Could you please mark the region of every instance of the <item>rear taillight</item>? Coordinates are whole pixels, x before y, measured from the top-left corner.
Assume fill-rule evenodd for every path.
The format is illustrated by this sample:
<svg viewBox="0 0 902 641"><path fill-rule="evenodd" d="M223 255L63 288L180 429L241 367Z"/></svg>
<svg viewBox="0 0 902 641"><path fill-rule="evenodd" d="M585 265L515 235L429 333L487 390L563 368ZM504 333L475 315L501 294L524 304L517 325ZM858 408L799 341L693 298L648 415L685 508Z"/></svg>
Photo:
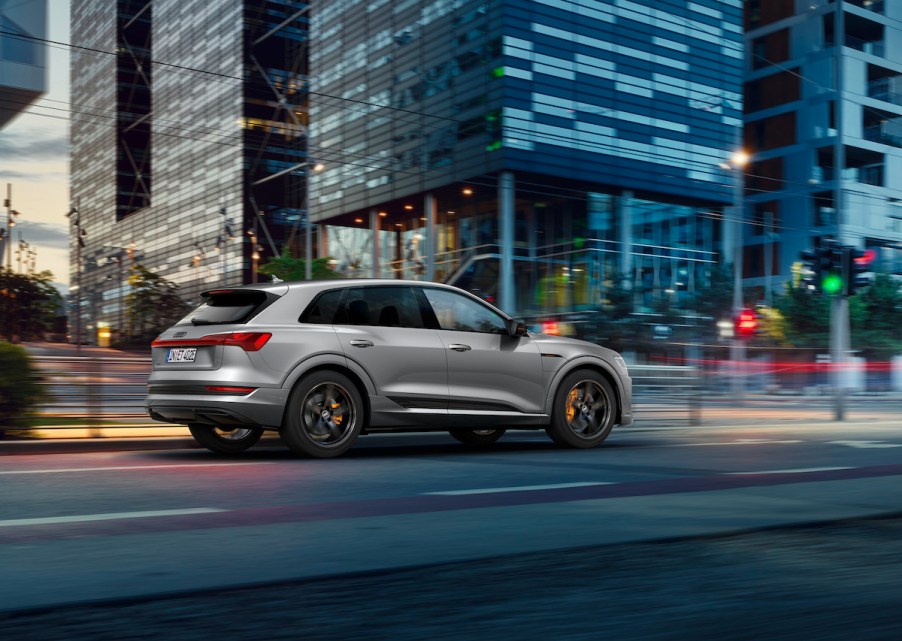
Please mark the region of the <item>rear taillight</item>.
<svg viewBox="0 0 902 641"><path fill-rule="evenodd" d="M227 334L218 334L206 337L207 338L222 336L224 345L235 345L240 347L246 351L259 351L268 341L273 336L269 333L249 332L235 332Z"/></svg>
<svg viewBox="0 0 902 641"><path fill-rule="evenodd" d="M171 347L217 345L232 345L241 347L245 352L258 351L271 339L271 333L255 332L231 332L229 333L212 334L196 339L177 339L171 340L159 339L152 342L152 347Z"/></svg>

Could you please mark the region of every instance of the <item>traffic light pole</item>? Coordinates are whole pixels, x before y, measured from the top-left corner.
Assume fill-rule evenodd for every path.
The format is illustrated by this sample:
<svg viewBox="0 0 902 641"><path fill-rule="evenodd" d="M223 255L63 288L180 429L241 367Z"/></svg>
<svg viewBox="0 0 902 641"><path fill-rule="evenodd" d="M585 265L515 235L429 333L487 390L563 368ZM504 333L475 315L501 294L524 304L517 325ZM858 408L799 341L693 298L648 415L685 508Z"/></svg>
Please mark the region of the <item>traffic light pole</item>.
<svg viewBox="0 0 902 641"><path fill-rule="evenodd" d="M831 380L834 399L834 420L839 421L845 420L846 372L847 355L849 348L849 314L848 297L841 295L837 295L832 299L831 308L830 339L831 353Z"/></svg>

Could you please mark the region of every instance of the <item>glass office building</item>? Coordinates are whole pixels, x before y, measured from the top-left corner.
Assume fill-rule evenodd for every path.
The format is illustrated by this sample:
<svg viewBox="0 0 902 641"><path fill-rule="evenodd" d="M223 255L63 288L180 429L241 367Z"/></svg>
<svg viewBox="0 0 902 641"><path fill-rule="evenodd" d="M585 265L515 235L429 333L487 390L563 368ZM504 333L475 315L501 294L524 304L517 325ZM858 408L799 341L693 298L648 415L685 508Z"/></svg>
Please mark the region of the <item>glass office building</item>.
<svg viewBox="0 0 902 641"><path fill-rule="evenodd" d="M745 137L748 150L754 154L746 187L744 278L747 285L767 294L792 276L792 264L800 262L800 252L817 246L826 238L838 239L842 243L875 250L880 269L902 274L902 103L902 3L879 0L812 0L800 3L789 0L752 0L746 5L747 59Z"/></svg>
<svg viewBox="0 0 902 641"><path fill-rule="evenodd" d="M306 103L308 7L306 2L222 0L212 3L195 0L72 0L72 52L71 197L83 243L80 249L73 234L71 257L71 280L78 288L86 337L102 326L126 334L124 307L129 269L135 261L178 285L183 298L191 300L202 290L221 285L235 285L252 280L257 264L290 245L297 251L306 220L307 126Z"/></svg>
<svg viewBox="0 0 902 641"><path fill-rule="evenodd" d="M640 312L665 296L684 297L705 286L713 264L731 257L727 220L734 204L736 174L726 166L741 140L743 61L742 4L740 0L664 0L652 4L620 0L339 0L314 4L311 19L310 152L325 168L311 179L311 218L320 223L321 251L335 260L335 268L348 274L441 279L478 292L514 313L597 308L611 283L624 273L631 280Z"/></svg>

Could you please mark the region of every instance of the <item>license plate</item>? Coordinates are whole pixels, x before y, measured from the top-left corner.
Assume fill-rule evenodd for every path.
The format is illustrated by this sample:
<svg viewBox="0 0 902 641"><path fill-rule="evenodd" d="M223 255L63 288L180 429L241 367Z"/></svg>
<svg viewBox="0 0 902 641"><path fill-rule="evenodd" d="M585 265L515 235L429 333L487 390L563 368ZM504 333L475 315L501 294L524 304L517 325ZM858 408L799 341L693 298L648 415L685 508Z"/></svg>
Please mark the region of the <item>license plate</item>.
<svg viewBox="0 0 902 641"><path fill-rule="evenodd" d="M194 363L196 356L197 348L171 348L168 353L167 358L167 363Z"/></svg>

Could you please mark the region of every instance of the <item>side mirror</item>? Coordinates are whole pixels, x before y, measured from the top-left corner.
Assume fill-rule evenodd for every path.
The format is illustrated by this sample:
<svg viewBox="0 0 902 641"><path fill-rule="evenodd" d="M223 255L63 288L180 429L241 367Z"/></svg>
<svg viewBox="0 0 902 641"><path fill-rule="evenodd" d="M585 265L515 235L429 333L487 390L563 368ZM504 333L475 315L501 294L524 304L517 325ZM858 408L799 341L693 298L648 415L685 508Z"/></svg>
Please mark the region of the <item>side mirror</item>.
<svg viewBox="0 0 902 641"><path fill-rule="evenodd" d="M510 336L515 337L526 336L528 332L527 327L525 323L510 319L508 322L508 332Z"/></svg>

